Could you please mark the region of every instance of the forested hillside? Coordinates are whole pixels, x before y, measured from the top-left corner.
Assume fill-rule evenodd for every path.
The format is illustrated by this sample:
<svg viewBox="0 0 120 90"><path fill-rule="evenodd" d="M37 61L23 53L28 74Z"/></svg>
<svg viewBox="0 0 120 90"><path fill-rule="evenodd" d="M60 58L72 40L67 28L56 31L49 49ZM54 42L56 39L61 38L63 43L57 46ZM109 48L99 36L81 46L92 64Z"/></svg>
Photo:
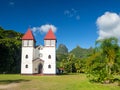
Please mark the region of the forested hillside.
<svg viewBox="0 0 120 90"><path fill-rule="evenodd" d="M93 48L91 47L88 49L82 48L79 46L78 46L71 51L69 52L75 55L75 57L80 58L85 58L92 54L93 50Z"/></svg>
<svg viewBox="0 0 120 90"><path fill-rule="evenodd" d="M0 29L0 73L19 73L20 71L21 54L21 38L23 34L16 32L12 30L4 30L1 26Z"/></svg>

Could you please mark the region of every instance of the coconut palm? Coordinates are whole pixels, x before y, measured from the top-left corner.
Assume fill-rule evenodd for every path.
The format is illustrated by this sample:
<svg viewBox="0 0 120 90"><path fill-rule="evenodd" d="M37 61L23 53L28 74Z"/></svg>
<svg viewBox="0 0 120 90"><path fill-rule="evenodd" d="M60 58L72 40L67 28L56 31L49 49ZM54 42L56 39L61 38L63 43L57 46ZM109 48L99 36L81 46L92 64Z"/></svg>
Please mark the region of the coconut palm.
<svg viewBox="0 0 120 90"><path fill-rule="evenodd" d="M116 55L119 49L118 42L118 40L117 39L112 37L112 38L105 39L101 40L97 40L96 43L97 46L98 44L98 48L100 49L98 49L101 53L101 57L105 57L104 58L106 65L106 71L109 76L111 76L112 72L112 67L114 66L115 62Z"/></svg>

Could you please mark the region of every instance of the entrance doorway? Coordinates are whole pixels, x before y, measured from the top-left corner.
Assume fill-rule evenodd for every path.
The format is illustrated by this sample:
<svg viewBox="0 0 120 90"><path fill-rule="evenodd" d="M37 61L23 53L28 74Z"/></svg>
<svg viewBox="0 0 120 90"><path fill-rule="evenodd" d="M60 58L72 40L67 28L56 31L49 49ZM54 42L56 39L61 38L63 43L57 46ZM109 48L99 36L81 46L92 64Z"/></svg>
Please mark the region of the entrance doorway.
<svg viewBox="0 0 120 90"><path fill-rule="evenodd" d="M38 73L41 74L42 74L43 69L43 65L40 63L38 66Z"/></svg>

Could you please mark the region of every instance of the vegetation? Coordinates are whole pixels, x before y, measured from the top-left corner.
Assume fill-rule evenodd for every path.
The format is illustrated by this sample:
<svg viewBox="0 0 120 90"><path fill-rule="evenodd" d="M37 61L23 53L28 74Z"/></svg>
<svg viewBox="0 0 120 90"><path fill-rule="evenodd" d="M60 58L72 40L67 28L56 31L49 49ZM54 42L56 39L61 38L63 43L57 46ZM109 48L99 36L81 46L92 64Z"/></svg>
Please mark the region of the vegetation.
<svg viewBox="0 0 120 90"><path fill-rule="evenodd" d="M120 49L118 44L118 40L115 38L107 38L109 39L105 39L96 41L96 46L93 50L93 48L85 49L81 48L78 46L71 51L64 57L60 58L63 59L58 63L60 63L59 67L62 68L64 68L64 73L86 73L90 81L105 83L113 83L115 81L120 81L119 79L115 78L114 79L114 75L119 75L120 73Z"/></svg>
<svg viewBox="0 0 120 90"><path fill-rule="evenodd" d="M91 47L88 49L80 48L82 47L78 46L71 51L69 52L75 55L75 57L80 58L85 58L92 54L93 50L93 48Z"/></svg>
<svg viewBox="0 0 120 90"><path fill-rule="evenodd" d="M60 44L57 49L56 52L57 65L57 68L62 68L61 64L62 66L62 60L66 58L68 54L68 49L64 44Z"/></svg>
<svg viewBox="0 0 120 90"><path fill-rule="evenodd" d="M58 47L57 51L56 49L57 54L68 54L68 49L64 44L60 44Z"/></svg>
<svg viewBox="0 0 120 90"><path fill-rule="evenodd" d="M57 50L57 67L60 68L64 68L64 73L72 73L70 72L74 73L72 72L76 73L74 72L80 73L84 73L85 71L85 67L86 57L87 57L92 54L93 50L93 48L91 47L88 49L84 49L79 46L78 46L72 50L73 51L68 52L68 49L64 49L66 50L63 49L68 47L64 46L66 45L60 44Z"/></svg>
<svg viewBox="0 0 120 90"><path fill-rule="evenodd" d="M108 85L104 85L99 83L99 84L94 83L90 83L88 79L87 79L85 74L74 74L70 75L69 73L69 75L47 76L32 76L16 75L11 75L7 74L6 76L5 74L3 75L4 74L0 75L0 87L4 85L9 84L11 83L16 84L16 85L12 87L12 85L7 88L7 87L3 89L1 87L0 89L5 90L9 90L7 89L12 90L119 90L120 88L120 87L116 85L119 83L115 83Z"/></svg>
<svg viewBox="0 0 120 90"><path fill-rule="evenodd" d="M4 29L0 27L0 73L18 73L20 72L20 68L21 54L21 39L20 41L22 34L19 33L12 30L4 30Z"/></svg>
<svg viewBox="0 0 120 90"><path fill-rule="evenodd" d="M119 48L118 43L116 38L107 38L109 39L99 40L95 43L99 45L96 48L95 52L88 58L87 63L87 68L90 79L97 82L108 83L109 83L113 82L115 78L112 76L115 74L119 74L120 72L120 65L119 61L120 63L119 59L120 61Z"/></svg>

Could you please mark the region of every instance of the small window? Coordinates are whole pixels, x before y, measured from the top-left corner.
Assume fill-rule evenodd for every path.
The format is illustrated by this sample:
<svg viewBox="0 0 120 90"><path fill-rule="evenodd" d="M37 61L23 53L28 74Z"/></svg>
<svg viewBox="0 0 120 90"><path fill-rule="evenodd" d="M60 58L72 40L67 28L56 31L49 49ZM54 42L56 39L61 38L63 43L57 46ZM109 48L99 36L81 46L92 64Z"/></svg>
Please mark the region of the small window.
<svg viewBox="0 0 120 90"><path fill-rule="evenodd" d="M51 68L51 65L49 63L48 68Z"/></svg>
<svg viewBox="0 0 120 90"><path fill-rule="evenodd" d="M25 68L28 68L28 65L25 65Z"/></svg>
<svg viewBox="0 0 120 90"><path fill-rule="evenodd" d="M25 57L27 60L28 56L28 55L26 55Z"/></svg>
<svg viewBox="0 0 120 90"><path fill-rule="evenodd" d="M43 47L40 47L40 50L43 50Z"/></svg>
<svg viewBox="0 0 120 90"><path fill-rule="evenodd" d="M40 50L40 47L37 49Z"/></svg>
<svg viewBox="0 0 120 90"><path fill-rule="evenodd" d="M43 47L39 47L38 50L43 50Z"/></svg>
<svg viewBox="0 0 120 90"><path fill-rule="evenodd" d="M35 68L35 71L37 71L37 68Z"/></svg>
<svg viewBox="0 0 120 90"><path fill-rule="evenodd" d="M51 55L50 56L49 54L48 59L51 59Z"/></svg>

